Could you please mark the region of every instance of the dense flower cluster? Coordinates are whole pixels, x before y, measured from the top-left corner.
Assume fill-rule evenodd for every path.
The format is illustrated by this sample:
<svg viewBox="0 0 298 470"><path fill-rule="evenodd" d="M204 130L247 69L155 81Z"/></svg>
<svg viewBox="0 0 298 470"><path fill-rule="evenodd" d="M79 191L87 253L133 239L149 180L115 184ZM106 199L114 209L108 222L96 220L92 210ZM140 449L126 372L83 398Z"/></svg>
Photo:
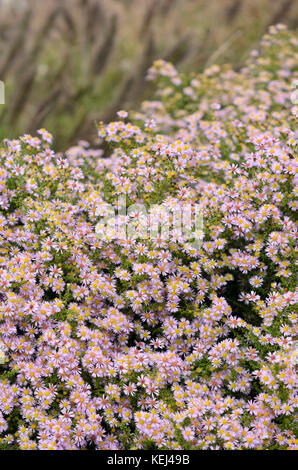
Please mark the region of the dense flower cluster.
<svg viewBox="0 0 298 470"><path fill-rule="evenodd" d="M148 78L160 82L155 101L145 102L129 122L125 111L118 112L119 121L99 126L99 134L111 147L108 156L91 150L84 141L64 155L56 155L51 149L52 136L42 129L37 137L27 136L3 144L0 173L0 337L4 355L0 369L0 445L7 448L36 449L295 449L295 432L297 336L296 248L297 170L295 120L298 110L293 101L297 39L279 24L264 37L259 51L253 51L246 67L239 72L213 66L198 76L183 76L170 64L158 60L149 71ZM204 216L204 240L197 246L177 236L149 238L101 239L96 232L96 225L106 213L106 203L116 207L119 196L125 196L129 205L139 203L148 208L155 204L176 207L184 203L201 204Z"/></svg>

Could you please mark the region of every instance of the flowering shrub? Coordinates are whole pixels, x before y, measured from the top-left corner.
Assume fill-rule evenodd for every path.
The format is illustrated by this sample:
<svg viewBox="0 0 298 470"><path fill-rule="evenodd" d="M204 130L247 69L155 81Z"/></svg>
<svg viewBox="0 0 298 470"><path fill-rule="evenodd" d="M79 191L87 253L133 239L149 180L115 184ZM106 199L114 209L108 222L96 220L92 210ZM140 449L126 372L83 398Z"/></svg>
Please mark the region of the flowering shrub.
<svg viewBox="0 0 298 470"><path fill-rule="evenodd" d="M63 155L55 155L51 148L52 136L44 130L39 131L39 137L24 136L18 140L4 142L1 157L1 199L0 305L1 341L5 359L0 364L0 431L2 448L39 449L295 449L296 325L295 219L297 171L295 121L297 110L291 99L297 41L282 25L272 27L240 73L214 66L198 76L182 76L169 64L158 60L149 71L148 78L159 80L156 100L143 103L141 110L128 121L126 112L119 112L119 121L99 126L99 135L110 145L111 153L106 158L83 142ZM97 236L96 225L107 213L107 204L115 208L120 196L125 196L128 205L138 204L148 208L156 203L173 209L184 203L201 204L204 216L204 239L198 246L187 242L173 230L168 238L113 238ZM116 218L135 219L137 214L118 214Z"/></svg>

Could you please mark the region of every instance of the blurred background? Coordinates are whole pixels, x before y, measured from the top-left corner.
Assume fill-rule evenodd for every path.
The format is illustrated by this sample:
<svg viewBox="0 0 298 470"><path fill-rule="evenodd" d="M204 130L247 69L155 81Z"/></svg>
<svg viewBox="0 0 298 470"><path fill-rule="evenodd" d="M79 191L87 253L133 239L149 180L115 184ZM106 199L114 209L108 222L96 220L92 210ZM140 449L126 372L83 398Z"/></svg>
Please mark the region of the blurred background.
<svg viewBox="0 0 298 470"><path fill-rule="evenodd" d="M143 98L149 98L152 90L144 78L147 70L155 59L164 59L170 61L182 71L199 71L215 63L232 63L235 68L239 69L252 49L256 47L260 38L271 24L284 23L294 30L298 24L298 2L294 0L0 0L0 79L5 83L6 95L6 104L0 106L0 137L13 138L25 132L33 133L43 126L55 135L55 149L64 150L82 138L96 143L95 121L107 121L113 119L119 109L134 109Z"/></svg>

